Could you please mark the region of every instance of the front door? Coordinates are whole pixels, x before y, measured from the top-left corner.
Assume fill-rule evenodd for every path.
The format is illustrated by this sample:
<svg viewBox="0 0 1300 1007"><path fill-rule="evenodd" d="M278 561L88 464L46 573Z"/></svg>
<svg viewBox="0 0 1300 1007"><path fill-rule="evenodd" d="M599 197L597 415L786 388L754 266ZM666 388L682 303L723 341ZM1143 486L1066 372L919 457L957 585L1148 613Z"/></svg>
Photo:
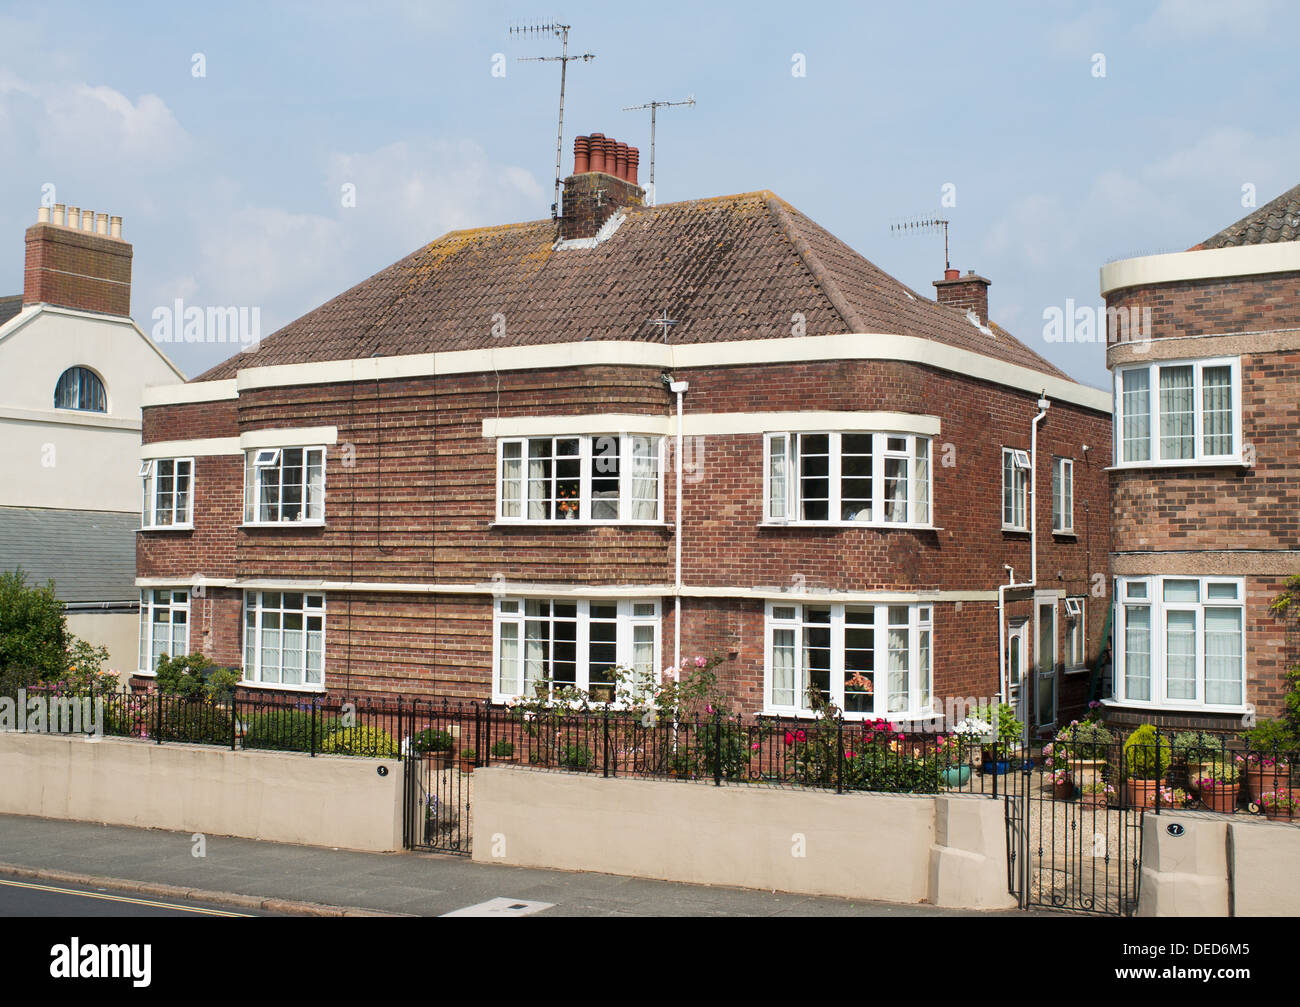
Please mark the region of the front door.
<svg viewBox="0 0 1300 1007"><path fill-rule="evenodd" d="M1037 635L1035 651L1036 679L1033 723L1037 727L1050 727L1055 725L1057 698L1056 683L1057 606L1055 598L1039 601L1036 608L1037 618Z"/></svg>
<svg viewBox="0 0 1300 1007"><path fill-rule="evenodd" d="M1005 700L1016 710L1016 718L1024 722L1025 714L1024 706L1025 692L1023 685L1025 680L1029 638L1029 623L1026 618L1012 623L1009 628L1006 677L1007 689Z"/></svg>

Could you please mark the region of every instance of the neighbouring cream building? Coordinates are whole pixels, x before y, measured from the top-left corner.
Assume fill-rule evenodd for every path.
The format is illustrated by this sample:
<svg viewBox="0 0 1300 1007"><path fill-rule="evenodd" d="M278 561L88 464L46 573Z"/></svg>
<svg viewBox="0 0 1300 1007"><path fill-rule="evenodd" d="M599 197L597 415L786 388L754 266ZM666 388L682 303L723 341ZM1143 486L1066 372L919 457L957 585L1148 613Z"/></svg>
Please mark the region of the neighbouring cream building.
<svg viewBox="0 0 1300 1007"><path fill-rule="evenodd" d="M78 636L110 650L110 668L131 671L137 664L139 595L134 585L135 535L141 524L140 444L142 395L146 386L176 382L184 377L130 317L132 246L121 238L121 219L58 204L40 209L37 223L27 230L23 294L0 298L0 470L7 476L0 481L0 569L24 568L33 582L55 581L57 593L67 606L69 630Z"/></svg>

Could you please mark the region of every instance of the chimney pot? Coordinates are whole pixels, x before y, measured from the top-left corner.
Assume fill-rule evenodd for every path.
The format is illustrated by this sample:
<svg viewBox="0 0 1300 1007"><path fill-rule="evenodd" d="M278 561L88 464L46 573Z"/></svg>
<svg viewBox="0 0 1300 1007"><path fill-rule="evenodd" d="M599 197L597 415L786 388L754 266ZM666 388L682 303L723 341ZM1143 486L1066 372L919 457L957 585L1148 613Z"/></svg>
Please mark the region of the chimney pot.
<svg viewBox="0 0 1300 1007"><path fill-rule="evenodd" d="M49 223L51 215L51 207L43 205L38 208L38 223Z"/></svg>
<svg viewBox="0 0 1300 1007"><path fill-rule="evenodd" d="M605 148L604 144L605 138L603 133L592 133L589 137L589 171L596 172L605 172Z"/></svg>
<svg viewBox="0 0 1300 1007"><path fill-rule="evenodd" d="M639 149L636 147L629 147L627 153L627 167L626 180L633 185L638 185L638 179Z"/></svg>
<svg viewBox="0 0 1300 1007"><path fill-rule="evenodd" d="M964 313L970 311L976 315L981 325L987 325L989 320L988 301L988 289L990 281L971 270L964 276L956 269L947 268L944 273L944 280L934 281L937 301L941 304L953 307Z"/></svg>
<svg viewBox="0 0 1300 1007"><path fill-rule="evenodd" d="M605 157L605 164L604 171L608 174L614 175L616 173L617 151L617 141L611 137L604 137L603 142Z"/></svg>
<svg viewBox="0 0 1300 1007"><path fill-rule="evenodd" d="M948 268L945 271L944 280L957 280L960 276L960 270L956 269Z"/></svg>
<svg viewBox="0 0 1300 1007"><path fill-rule="evenodd" d="M122 218L119 216L110 216L110 236L114 238L121 239L122 235Z"/></svg>
<svg viewBox="0 0 1300 1007"><path fill-rule="evenodd" d="M66 210L65 204L55 203L53 209L51 223L60 226L64 225Z"/></svg>
<svg viewBox="0 0 1300 1007"><path fill-rule="evenodd" d="M108 232L108 215L105 213L96 214L95 222L96 224L96 233L100 235L107 236Z"/></svg>
<svg viewBox="0 0 1300 1007"><path fill-rule="evenodd" d="M73 229L79 229L80 225L81 211L79 207L69 206L67 210L67 215L66 226Z"/></svg>
<svg viewBox="0 0 1300 1007"><path fill-rule="evenodd" d="M624 142L618 142L616 145L616 161L614 174L620 179L627 180L627 171L628 145Z"/></svg>
<svg viewBox="0 0 1300 1007"><path fill-rule="evenodd" d="M82 231L93 233L95 225L95 212L92 210L87 210L83 212L82 225Z"/></svg>
<svg viewBox="0 0 1300 1007"><path fill-rule="evenodd" d="M586 174L590 169L589 161L590 155L590 144L588 136L576 136L574 142L574 164L573 175Z"/></svg>

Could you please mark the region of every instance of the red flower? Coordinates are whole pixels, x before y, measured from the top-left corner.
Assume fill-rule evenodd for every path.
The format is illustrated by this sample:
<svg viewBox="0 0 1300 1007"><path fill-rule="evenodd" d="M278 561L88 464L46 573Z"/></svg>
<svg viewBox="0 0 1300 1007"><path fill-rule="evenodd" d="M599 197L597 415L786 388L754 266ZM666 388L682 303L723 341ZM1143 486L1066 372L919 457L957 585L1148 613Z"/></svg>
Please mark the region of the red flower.
<svg viewBox="0 0 1300 1007"><path fill-rule="evenodd" d="M806 734L804 730L801 729L796 732L796 739L800 742L806 741Z"/></svg>
<svg viewBox="0 0 1300 1007"><path fill-rule="evenodd" d="M795 737L788 729L785 733L785 743L787 747L793 744Z"/></svg>

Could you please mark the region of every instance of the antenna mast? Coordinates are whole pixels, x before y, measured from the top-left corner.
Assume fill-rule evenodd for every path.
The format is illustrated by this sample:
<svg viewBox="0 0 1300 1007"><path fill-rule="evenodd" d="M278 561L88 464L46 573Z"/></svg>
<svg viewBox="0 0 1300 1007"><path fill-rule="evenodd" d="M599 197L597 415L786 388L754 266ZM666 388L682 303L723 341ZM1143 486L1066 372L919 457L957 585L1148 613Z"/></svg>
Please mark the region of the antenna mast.
<svg viewBox="0 0 1300 1007"><path fill-rule="evenodd" d="M519 57L517 61L561 62L561 73L554 194L554 199L551 209L553 219L558 217L560 196L564 107L567 69L567 63L574 60L589 61L595 58L594 54L588 51L581 55L569 56L568 51L568 37L571 26L557 23L511 26L508 32L512 35L551 33L562 40L562 52L561 56L535 57Z"/></svg>
<svg viewBox="0 0 1300 1007"><path fill-rule="evenodd" d="M651 206L655 201L654 189L655 181L655 147L656 113L658 107L683 106L695 106L695 100L692 93L685 101L654 101L637 106L625 107L623 111L651 109L650 156L650 166L649 191Z"/></svg>
<svg viewBox="0 0 1300 1007"><path fill-rule="evenodd" d="M948 232L949 220L938 218L915 218L890 225L891 233L935 233L941 229L944 237L944 247L945 271L950 270Z"/></svg>

